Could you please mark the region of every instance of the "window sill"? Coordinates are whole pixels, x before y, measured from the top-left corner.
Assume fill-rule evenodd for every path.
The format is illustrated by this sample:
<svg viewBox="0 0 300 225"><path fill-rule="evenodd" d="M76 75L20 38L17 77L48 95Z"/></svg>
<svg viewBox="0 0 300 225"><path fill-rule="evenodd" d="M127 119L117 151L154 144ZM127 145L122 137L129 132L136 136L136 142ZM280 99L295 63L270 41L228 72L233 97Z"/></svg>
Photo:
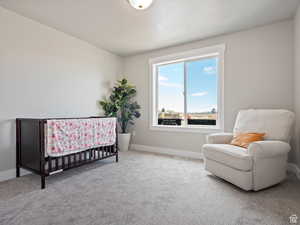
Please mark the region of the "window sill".
<svg viewBox="0 0 300 225"><path fill-rule="evenodd" d="M212 133L221 132L224 130L220 128L215 126L199 126L191 127L193 126L187 127L168 126L162 125L164 126L158 125L152 125L151 127L150 125L150 130L154 131L158 131L175 132L194 133L202 133L207 134Z"/></svg>

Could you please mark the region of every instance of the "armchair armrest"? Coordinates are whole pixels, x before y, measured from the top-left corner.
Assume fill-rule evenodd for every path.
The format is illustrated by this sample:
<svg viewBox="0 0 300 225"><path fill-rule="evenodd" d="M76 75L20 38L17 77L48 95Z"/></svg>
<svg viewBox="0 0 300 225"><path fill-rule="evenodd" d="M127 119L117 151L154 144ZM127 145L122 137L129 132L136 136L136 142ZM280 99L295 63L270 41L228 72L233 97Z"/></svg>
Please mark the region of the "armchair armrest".
<svg viewBox="0 0 300 225"><path fill-rule="evenodd" d="M232 141L233 137L233 134L231 133L214 133L216 134L211 134L206 136L207 142L209 144L228 144Z"/></svg>
<svg viewBox="0 0 300 225"><path fill-rule="evenodd" d="M285 142L279 141L257 141L259 142L254 142L249 145L248 149L248 153L253 156L254 159L259 158L272 158L278 156L287 154L290 150L291 148L289 144Z"/></svg>

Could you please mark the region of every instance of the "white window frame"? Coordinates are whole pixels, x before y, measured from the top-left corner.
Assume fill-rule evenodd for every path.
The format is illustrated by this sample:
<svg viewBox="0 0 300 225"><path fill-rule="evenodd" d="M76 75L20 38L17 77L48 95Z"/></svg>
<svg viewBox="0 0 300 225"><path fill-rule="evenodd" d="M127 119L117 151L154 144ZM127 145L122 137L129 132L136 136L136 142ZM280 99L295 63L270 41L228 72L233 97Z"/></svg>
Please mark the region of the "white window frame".
<svg viewBox="0 0 300 225"><path fill-rule="evenodd" d="M191 132L204 132L202 133L219 132L224 131L224 57L226 48L225 44L221 44L213 46L205 47L188 51L160 57L152 58L149 60L150 72L150 88L149 86L150 94L150 105L149 126L150 130L166 131ZM218 87L217 118L217 122L215 126L207 125L191 125L173 126L159 125L157 124L158 118L157 119L158 103L158 75L157 66L173 63L175 63L215 57L218 56ZM187 107L185 98L185 108Z"/></svg>

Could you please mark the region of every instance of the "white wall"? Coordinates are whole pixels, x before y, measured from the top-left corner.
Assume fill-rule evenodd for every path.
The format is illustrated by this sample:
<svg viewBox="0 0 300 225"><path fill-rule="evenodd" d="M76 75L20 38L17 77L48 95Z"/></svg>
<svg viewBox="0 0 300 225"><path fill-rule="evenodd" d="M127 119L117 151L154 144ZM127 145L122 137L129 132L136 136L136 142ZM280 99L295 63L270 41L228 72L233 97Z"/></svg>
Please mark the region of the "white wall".
<svg viewBox="0 0 300 225"><path fill-rule="evenodd" d="M87 116L95 115L99 114L100 110L97 105L97 101L102 98L103 95L107 93L110 86L122 72L122 59L108 52L92 46L87 43L23 17L0 7L0 171L11 169L15 167L15 117L58 117Z"/></svg>
<svg viewBox="0 0 300 225"><path fill-rule="evenodd" d="M197 48L224 43L226 44L225 63L225 130L228 131L232 130L236 115L239 109L250 108L281 108L293 110L293 21L285 21L279 23L261 27L246 31L231 34L196 42L125 58L124 65L124 73L126 77L131 82L137 86L138 92L137 100L142 105L142 117L137 121L135 129L137 134L133 139L133 143L137 144L153 146L160 146L182 150L199 151L205 140L205 135L200 133L163 132L157 131L150 131L148 126L149 110L149 69L148 60L152 57L156 57Z"/></svg>
<svg viewBox="0 0 300 225"><path fill-rule="evenodd" d="M300 7L299 7L296 14L294 22L295 32L295 38L294 36L295 44L295 68L294 97L294 101L296 117L296 124L295 139L296 143L295 146L296 146L295 150L291 156L290 159L295 163L297 163L299 168L300 168L300 120Z"/></svg>

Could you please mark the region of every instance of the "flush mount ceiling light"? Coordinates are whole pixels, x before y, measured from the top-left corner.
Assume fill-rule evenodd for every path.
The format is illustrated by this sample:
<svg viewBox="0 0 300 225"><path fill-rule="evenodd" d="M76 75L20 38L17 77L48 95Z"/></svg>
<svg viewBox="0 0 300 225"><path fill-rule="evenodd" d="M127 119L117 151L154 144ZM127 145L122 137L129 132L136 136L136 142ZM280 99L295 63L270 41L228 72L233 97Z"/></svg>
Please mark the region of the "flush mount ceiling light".
<svg viewBox="0 0 300 225"><path fill-rule="evenodd" d="M148 8L153 2L153 0L128 0L128 1L132 7L138 10L144 10Z"/></svg>

